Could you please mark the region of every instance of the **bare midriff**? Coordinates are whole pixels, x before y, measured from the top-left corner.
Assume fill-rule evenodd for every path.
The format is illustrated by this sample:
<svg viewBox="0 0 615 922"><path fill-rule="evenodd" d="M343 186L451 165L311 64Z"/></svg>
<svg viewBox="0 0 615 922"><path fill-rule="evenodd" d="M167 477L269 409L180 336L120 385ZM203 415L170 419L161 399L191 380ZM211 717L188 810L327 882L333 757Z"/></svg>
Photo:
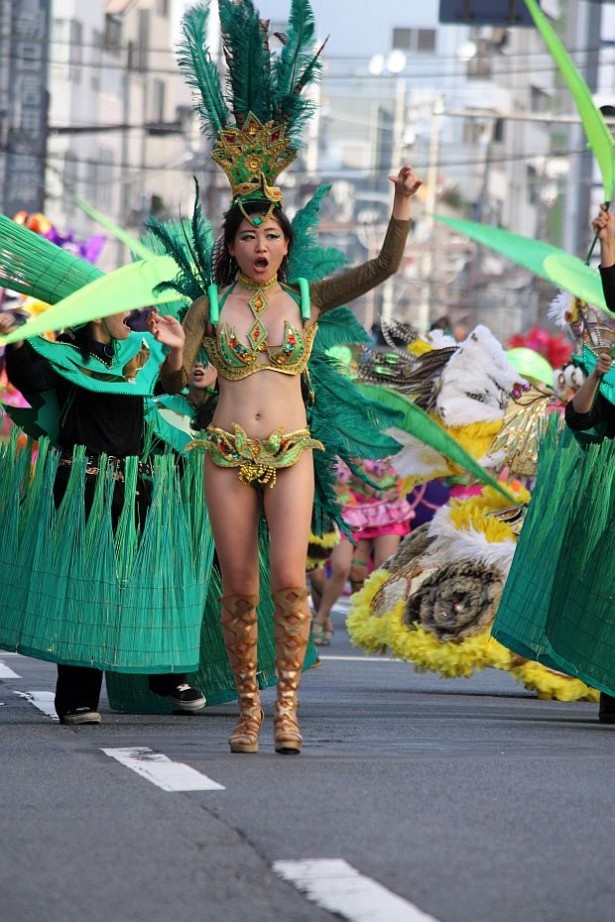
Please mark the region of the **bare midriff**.
<svg viewBox="0 0 615 922"><path fill-rule="evenodd" d="M307 426L305 407L302 396L300 375L292 376L269 370L264 370L235 382L219 377L219 397L212 422L214 426L231 431L233 422L239 424L251 438L268 438L273 431L281 427L284 432L290 432Z"/></svg>

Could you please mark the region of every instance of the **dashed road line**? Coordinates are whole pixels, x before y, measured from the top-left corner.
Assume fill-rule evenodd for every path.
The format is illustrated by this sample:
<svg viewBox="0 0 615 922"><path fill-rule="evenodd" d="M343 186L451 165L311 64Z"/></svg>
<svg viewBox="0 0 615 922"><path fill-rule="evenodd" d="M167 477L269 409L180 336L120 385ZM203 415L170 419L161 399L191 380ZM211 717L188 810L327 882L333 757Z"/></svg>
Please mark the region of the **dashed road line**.
<svg viewBox="0 0 615 922"><path fill-rule="evenodd" d="M19 679L23 677L16 673L2 661L0 659L0 679Z"/></svg>
<svg viewBox="0 0 615 922"><path fill-rule="evenodd" d="M174 762L167 757L146 747L135 747L131 748L113 749L102 748L103 752L167 792L172 792L206 790L225 790L224 786L183 763Z"/></svg>
<svg viewBox="0 0 615 922"><path fill-rule="evenodd" d="M401 660L396 660L390 657L372 657L345 655L323 654L319 653L319 658L322 660L341 661L350 662L373 663L392 662L400 664Z"/></svg>
<svg viewBox="0 0 615 922"><path fill-rule="evenodd" d="M32 704L46 715L58 721L58 718L55 710L54 701L55 696L54 692L44 691L14 691L15 694L28 700Z"/></svg>
<svg viewBox="0 0 615 922"><path fill-rule="evenodd" d="M415 906L370 878L363 875L343 859L309 859L296 861L277 861L272 865L275 872L305 894L308 899L327 911L336 913L351 922L437 922L434 917L423 912Z"/></svg>

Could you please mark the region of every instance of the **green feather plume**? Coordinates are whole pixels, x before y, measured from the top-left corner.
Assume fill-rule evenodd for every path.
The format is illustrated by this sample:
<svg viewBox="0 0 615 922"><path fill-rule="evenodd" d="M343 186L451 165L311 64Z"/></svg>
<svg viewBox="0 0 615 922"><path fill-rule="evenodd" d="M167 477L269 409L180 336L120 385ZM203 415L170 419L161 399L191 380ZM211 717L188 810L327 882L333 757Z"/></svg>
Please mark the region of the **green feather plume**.
<svg viewBox="0 0 615 922"><path fill-rule="evenodd" d="M324 45L314 54L315 28L315 19L308 0L292 0L288 32L283 38L283 48L276 60L273 69L274 84L273 91L273 103L277 113L276 120L285 121L288 126L288 135L296 143L300 143L305 122L314 112L314 104L300 95L304 87L315 79L322 67L320 58Z"/></svg>
<svg viewBox="0 0 615 922"><path fill-rule="evenodd" d="M206 46L207 24L209 13L209 4L208 0L189 9L182 18L182 39L178 46L178 64L185 77L187 83L195 90L196 106L204 132L212 137L216 137L219 131L228 125L230 120L230 112L225 102L217 66L212 59Z"/></svg>
<svg viewBox="0 0 615 922"><path fill-rule="evenodd" d="M330 185L322 185L316 191L308 203L298 211L292 221L294 241L289 260L288 278L291 283L299 277L306 278L309 282L318 281L343 267L346 262L345 254L333 247L320 247L315 231L318 223L320 207L330 189Z"/></svg>
<svg viewBox="0 0 615 922"><path fill-rule="evenodd" d="M171 223L150 219L146 225L149 232L158 242L161 251L172 256L178 267L177 275L157 286L157 292L173 290L192 301L201 296L212 281L211 268L214 243L213 232L210 222L204 218L200 202L200 191L198 183L195 178L195 203L192 219Z"/></svg>
<svg viewBox="0 0 615 922"><path fill-rule="evenodd" d="M312 532L318 535L330 530L332 520L349 537L349 530L343 520L340 506L335 493L336 473L335 468L337 459L342 459L359 478L371 483L357 465L357 459L375 459L394 455L402 446L383 430L400 424L403 417L396 410L365 397L337 361L321 352L319 347L313 351L309 364L310 373L316 383L314 404L308 410L309 427L313 437L323 442L325 451L314 451L315 479L316 483L312 525Z"/></svg>
<svg viewBox="0 0 615 922"><path fill-rule="evenodd" d="M224 53L227 62L230 84L228 91L229 101L232 105L236 125L240 127L250 111L264 124L271 119L272 111L271 86L271 55L268 42L268 35L251 0L219 0L219 11Z"/></svg>

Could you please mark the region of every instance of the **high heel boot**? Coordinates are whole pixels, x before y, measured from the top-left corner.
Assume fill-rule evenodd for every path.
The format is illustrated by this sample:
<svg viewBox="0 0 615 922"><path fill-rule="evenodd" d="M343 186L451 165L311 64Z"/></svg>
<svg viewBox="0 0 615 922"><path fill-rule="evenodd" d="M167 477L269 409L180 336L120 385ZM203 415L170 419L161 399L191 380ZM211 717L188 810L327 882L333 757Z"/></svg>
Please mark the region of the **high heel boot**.
<svg viewBox="0 0 615 922"><path fill-rule="evenodd" d="M238 695L239 719L229 739L230 750L234 753L258 753L259 735L264 718L257 679L257 613L258 595L235 594L220 597L222 607L221 622L223 636L231 670L233 674Z"/></svg>
<svg viewBox="0 0 615 922"><path fill-rule="evenodd" d="M306 650L309 638L311 617L308 609L306 588L301 587L291 587L272 591L272 597L275 605L274 612L274 631L276 651L277 699L274 708L274 744L276 752L284 754L299 753L301 749L302 739L297 719L298 691Z"/></svg>

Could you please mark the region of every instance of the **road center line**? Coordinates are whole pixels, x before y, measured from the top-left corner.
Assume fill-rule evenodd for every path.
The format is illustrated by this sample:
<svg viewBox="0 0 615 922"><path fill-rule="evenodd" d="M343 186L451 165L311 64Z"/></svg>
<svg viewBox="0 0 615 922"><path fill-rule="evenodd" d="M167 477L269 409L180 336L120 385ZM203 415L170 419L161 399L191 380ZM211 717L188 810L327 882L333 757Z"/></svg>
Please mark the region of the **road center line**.
<svg viewBox="0 0 615 922"><path fill-rule="evenodd" d="M337 913L350 922L438 922L436 920L383 886L363 875L342 859L308 859L297 861L277 861L272 865L275 872L305 894L308 899L327 911Z"/></svg>
<svg viewBox="0 0 615 922"><path fill-rule="evenodd" d="M22 677L11 669L2 661L0 661L0 679L14 678L18 679Z"/></svg>
<svg viewBox="0 0 615 922"><path fill-rule="evenodd" d="M226 790L223 786L187 765L183 763L174 762L164 755L156 752L146 747L134 747L132 748L112 749L102 748L104 753L164 790L172 792L203 790Z"/></svg>

